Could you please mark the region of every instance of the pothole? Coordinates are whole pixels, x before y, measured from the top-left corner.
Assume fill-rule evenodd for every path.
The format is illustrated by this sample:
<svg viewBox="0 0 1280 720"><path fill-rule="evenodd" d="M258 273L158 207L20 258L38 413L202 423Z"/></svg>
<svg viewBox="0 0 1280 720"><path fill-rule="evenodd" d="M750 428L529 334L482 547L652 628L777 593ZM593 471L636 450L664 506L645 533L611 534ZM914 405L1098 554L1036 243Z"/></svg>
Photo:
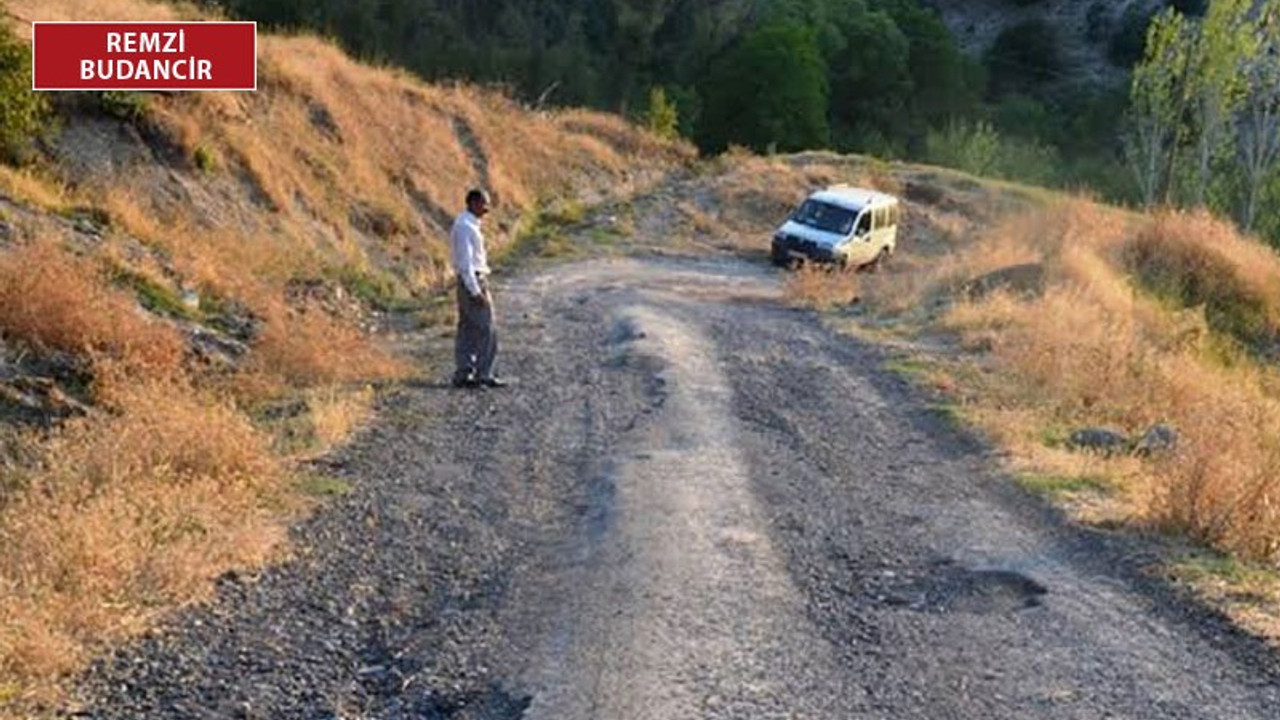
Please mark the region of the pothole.
<svg viewBox="0 0 1280 720"><path fill-rule="evenodd" d="M615 345L625 344L646 338L647 334L641 328L638 322L633 318L620 318L614 325L609 336L609 343Z"/></svg>
<svg viewBox="0 0 1280 720"><path fill-rule="evenodd" d="M922 612L957 613L980 615L1008 614L1040 606L1049 589L1031 577L1014 571L994 569L976 570L952 566L945 566L933 570L928 576L913 578L882 589L876 598L883 604Z"/></svg>
<svg viewBox="0 0 1280 720"><path fill-rule="evenodd" d="M385 708L382 717L422 720L518 720L524 718L533 698L524 693L512 693L498 686L492 686L484 690L469 692L460 692L442 695L431 694L409 705L394 703L392 707Z"/></svg>

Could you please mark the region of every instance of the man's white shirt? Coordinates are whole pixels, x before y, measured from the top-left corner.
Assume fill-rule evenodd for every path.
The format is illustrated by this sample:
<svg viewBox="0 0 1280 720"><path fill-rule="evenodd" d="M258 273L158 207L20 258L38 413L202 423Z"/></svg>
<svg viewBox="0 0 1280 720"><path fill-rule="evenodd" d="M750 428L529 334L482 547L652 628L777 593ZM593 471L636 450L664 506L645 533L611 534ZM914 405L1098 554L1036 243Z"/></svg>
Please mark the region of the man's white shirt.
<svg viewBox="0 0 1280 720"><path fill-rule="evenodd" d="M487 262L487 257L480 225L480 219L467 209L455 221L450 232L451 246L451 260L453 267L473 297L478 297L481 293L477 274L486 275L490 272Z"/></svg>

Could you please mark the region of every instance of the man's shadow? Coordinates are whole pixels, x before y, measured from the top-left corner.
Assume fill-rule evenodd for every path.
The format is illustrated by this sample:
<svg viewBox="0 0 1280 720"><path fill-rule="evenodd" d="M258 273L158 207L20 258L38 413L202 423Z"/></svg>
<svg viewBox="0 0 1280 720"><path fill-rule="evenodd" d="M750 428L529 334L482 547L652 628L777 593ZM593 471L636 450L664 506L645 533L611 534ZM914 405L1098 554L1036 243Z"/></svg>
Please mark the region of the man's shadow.
<svg viewBox="0 0 1280 720"><path fill-rule="evenodd" d="M450 380L442 380L435 378L410 378L400 382L401 387L418 390L458 390Z"/></svg>

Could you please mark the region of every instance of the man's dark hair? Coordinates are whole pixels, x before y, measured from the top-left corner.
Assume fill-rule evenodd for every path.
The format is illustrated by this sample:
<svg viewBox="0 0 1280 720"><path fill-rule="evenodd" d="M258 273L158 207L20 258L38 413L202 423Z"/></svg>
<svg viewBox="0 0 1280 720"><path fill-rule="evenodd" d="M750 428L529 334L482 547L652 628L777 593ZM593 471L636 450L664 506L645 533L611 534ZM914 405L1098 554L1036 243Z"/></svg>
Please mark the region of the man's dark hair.
<svg viewBox="0 0 1280 720"><path fill-rule="evenodd" d="M468 207L473 203L483 201L487 202L489 198L488 193L478 188L469 190L466 196L466 203Z"/></svg>

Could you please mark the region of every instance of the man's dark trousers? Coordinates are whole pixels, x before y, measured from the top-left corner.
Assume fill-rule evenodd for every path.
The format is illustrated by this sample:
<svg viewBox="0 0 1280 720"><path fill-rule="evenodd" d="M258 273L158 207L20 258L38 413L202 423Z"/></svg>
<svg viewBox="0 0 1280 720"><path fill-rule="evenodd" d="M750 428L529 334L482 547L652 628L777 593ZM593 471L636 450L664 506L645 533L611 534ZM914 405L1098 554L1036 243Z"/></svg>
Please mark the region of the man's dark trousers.
<svg viewBox="0 0 1280 720"><path fill-rule="evenodd" d="M493 368L498 345L493 319L493 302L485 280L479 280L482 297L488 297L488 302L482 303L479 298L473 296L459 277L457 290L458 310L458 325L455 347L456 370L454 380L483 380L493 377Z"/></svg>

